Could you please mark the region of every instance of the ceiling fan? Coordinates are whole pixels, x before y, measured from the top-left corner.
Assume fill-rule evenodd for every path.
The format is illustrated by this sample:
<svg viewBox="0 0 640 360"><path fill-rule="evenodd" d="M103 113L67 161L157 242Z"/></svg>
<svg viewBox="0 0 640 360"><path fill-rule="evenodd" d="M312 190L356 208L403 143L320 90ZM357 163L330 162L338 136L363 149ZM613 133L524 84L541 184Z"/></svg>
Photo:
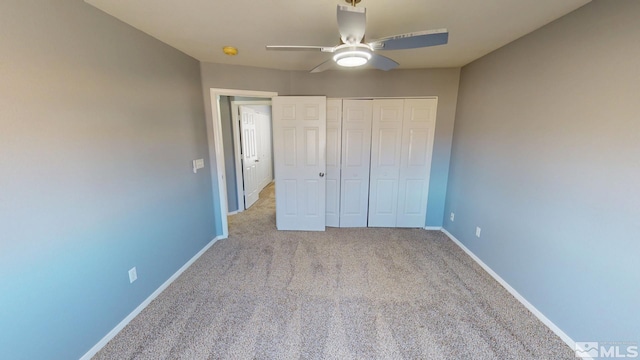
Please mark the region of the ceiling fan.
<svg viewBox="0 0 640 360"><path fill-rule="evenodd" d="M319 51L334 54L332 58L312 69L311 73L321 72L332 68L335 64L345 67L355 67L362 66L368 63L375 68L386 71L396 68L399 64L390 58L376 54L375 51L384 50L398 50L419 48L447 44L448 40L448 33L447 29L428 30L392 36L365 43L366 8L356 8L356 4L362 0L346 0L351 6L337 5L337 20L340 36L340 44L332 47L322 46L302 46L270 45L266 46L266 50L299 51Z"/></svg>

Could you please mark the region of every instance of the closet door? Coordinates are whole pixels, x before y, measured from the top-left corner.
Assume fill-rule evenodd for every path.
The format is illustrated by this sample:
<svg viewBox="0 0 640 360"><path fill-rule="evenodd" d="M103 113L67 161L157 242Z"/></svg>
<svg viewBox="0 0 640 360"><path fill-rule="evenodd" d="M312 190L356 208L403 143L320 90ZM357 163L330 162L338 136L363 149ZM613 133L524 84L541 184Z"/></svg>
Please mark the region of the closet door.
<svg viewBox="0 0 640 360"><path fill-rule="evenodd" d="M338 99L327 99L327 127L326 136L327 140L326 167L326 226L336 227L340 227L340 196L341 152L342 138L341 134L342 120L342 100Z"/></svg>
<svg viewBox="0 0 640 360"><path fill-rule="evenodd" d="M368 227L395 227L397 219L398 190L401 161L401 144L403 128L403 115L404 99L390 99L386 100L373 100L373 112L371 158Z"/></svg>
<svg viewBox="0 0 640 360"><path fill-rule="evenodd" d="M343 100L342 151L342 162L340 210L340 227L367 227L369 185L371 132L372 100Z"/></svg>
<svg viewBox="0 0 640 360"><path fill-rule="evenodd" d="M401 162L399 181L399 189L398 210L396 227L424 227L426 217L429 183L435 128L437 99L405 99L402 139Z"/></svg>
<svg viewBox="0 0 640 360"><path fill-rule="evenodd" d="M306 230L325 231L325 191L326 187L325 180L326 165L325 161L326 149L326 98L319 96L278 96L272 98L273 122L276 208L276 226L278 230Z"/></svg>

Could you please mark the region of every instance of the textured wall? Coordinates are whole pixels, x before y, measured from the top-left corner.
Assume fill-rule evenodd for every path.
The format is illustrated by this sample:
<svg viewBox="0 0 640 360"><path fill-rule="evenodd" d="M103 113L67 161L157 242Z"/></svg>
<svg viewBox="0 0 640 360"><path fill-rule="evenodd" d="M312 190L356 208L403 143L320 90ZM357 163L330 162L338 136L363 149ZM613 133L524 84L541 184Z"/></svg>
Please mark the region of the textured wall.
<svg viewBox="0 0 640 360"><path fill-rule="evenodd" d="M445 221L446 228L575 341L639 341L640 268L638 264L640 223L640 68L638 61L640 57L640 1L596 1L466 66L462 69L446 209L456 213L455 222ZM481 239L474 237L475 225L482 228Z"/></svg>
<svg viewBox="0 0 640 360"><path fill-rule="evenodd" d="M78 0L0 1L0 359L78 359L215 236L210 176L207 171L191 172L191 159L202 158L209 165L199 66L198 62ZM137 265L139 280L129 285L127 270Z"/></svg>

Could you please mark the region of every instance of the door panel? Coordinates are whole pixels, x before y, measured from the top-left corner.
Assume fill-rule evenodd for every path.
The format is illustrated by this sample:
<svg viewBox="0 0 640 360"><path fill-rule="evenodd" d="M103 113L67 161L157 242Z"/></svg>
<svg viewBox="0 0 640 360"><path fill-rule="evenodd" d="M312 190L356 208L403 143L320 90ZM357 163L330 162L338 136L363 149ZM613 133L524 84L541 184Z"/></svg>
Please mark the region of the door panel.
<svg viewBox="0 0 640 360"><path fill-rule="evenodd" d="M256 117L256 123L258 143L258 155L259 191L265 188L272 180L272 158L271 153L272 151L271 146L272 141L271 140L272 135L271 132L271 115L262 113L259 112Z"/></svg>
<svg viewBox="0 0 640 360"><path fill-rule="evenodd" d="M395 227L397 219L398 189L401 163L401 145L403 128L404 100L400 99L373 100L372 144L371 155L371 183L368 227Z"/></svg>
<svg viewBox="0 0 640 360"><path fill-rule="evenodd" d="M402 139L401 166L399 180L399 189L398 210L396 227L423 227L425 223L427 207L429 184L435 128L437 99L406 99L405 103Z"/></svg>
<svg viewBox="0 0 640 360"><path fill-rule="evenodd" d="M247 209L257 201L259 196L259 184L258 153L256 120L258 113L253 109L245 107L240 107L240 123L242 150L243 177L245 209Z"/></svg>
<svg viewBox="0 0 640 360"><path fill-rule="evenodd" d="M276 197L276 226L278 230L302 230L325 231L325 179L324 174L326 170L325 162L326 146L326 98L317 96L303 97L276 97L272 98L273 124L273 137Z"/></svg>
<svg viewBox="0 0 640 360"><path fill-rule="evenodd" d="M327 123L326 140L326 225L333 227L340 227L340 176L342 133L342 100L336 99L327 99L327 110L326 119Z"/></svg>
<svg viewBox="0 0 640 360"><path fill-rule="evenodd" d="M369 202L369 175L370 165L371 131L372 100L343 100L342 137L342 159L340 213L340 227L366 227Z"/></svg>

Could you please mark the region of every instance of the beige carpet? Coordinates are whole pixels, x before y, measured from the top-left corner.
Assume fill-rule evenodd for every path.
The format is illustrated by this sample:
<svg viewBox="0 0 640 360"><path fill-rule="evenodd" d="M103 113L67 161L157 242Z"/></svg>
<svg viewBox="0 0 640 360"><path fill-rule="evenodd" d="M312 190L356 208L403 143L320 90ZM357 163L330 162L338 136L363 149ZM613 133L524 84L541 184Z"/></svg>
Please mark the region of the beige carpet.
<svg viewBox="0 0 640 360"><path fill-rule="evenodd" d="M273 185L269 185L251 210L229 217L229 238L218 242L211 248L94 357L100 359L574 359L573 352L442 233L415 229L329 229L325 232L276 232Z"/></svg>

